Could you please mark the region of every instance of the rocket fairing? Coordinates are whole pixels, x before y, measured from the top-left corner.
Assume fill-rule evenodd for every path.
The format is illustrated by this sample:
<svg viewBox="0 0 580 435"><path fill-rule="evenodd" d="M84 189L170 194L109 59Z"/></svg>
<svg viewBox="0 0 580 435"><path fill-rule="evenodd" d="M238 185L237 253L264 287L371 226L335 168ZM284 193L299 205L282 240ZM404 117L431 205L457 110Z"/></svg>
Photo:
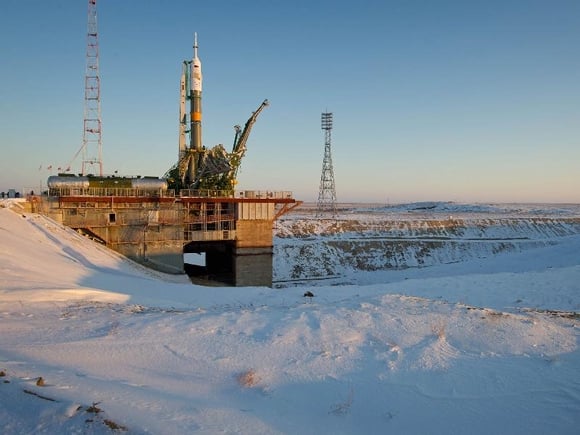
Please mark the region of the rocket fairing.
<svg viewBox="0 0 580 435"><path fill-rule="evenodd" d="M192 90L202 92L202 81L201 62L197 54L198 47L197 42L197 32L194 35L194 56L192 62L192 68L191 81L192 79L191 88Z"/></svg>

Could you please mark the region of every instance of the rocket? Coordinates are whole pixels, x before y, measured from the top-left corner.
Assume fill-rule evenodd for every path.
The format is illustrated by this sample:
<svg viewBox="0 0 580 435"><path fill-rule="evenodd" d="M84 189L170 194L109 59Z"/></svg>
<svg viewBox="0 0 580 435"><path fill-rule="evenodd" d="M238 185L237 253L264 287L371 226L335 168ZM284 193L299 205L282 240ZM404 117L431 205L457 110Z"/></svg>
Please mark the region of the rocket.
<svg viewBox="0 0 580 435"><path fill-rule="evenodd" d="M187 159L186 170L184 180L187 184L194 181L196 172L200 159L200 155L203 150L201 125L202 117L201 103L202 83L201 62L198 56L197 32L194 35L193 56L193 60L187 60L183 62L180 83L179 126L179 162L183 162ZM186 105L188 99L190 103L189 113L187 113ZM187 137L189 133L189 145L187 142Z"/></svg>
<svg viewBox="0 0 580 435"><path fill-rule="evenodd" d="M197 33L194 33L194 43L193 47L194 51L194 56L191 65L191 94L190 98L191 104L191 111L190 115L191 131L190 135L191 141L190 146L191 150L202 151L202 134L201 130L202 112L201 105L202 83L201 61L198 56Z"/></svg>

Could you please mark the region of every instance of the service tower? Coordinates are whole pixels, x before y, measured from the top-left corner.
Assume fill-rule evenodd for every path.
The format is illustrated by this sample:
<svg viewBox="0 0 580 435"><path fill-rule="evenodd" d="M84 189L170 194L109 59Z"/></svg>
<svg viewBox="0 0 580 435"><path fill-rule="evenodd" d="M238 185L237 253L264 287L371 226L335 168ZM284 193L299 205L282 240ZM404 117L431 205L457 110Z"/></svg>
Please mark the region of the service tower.
<svg viewBox="0 0 580 435"><path fill-rule="evenodd" d="M328 214L333 218L337 217L336 202L336 196L334 175L331 152L331 133L333 121L333 113L326 112L321 114L321 124L322 128L325 132L325 147L323 163L317 208L317 217L321 218Z"/></svg>

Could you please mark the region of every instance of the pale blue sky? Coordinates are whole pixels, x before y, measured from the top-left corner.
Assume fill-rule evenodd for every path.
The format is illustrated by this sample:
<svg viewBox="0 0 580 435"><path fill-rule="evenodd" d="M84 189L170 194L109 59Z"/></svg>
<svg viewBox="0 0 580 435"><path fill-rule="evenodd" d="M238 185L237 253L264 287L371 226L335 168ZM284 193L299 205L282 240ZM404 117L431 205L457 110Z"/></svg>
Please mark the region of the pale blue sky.
<svg viewBox="0 0 580 435"><path fill-rule="evenodd" d="M161 176L177 159L178 91L182 60L192 57L193 32L197 32L203 69L203 142L208 148L220 142L230 148L236 124L243 124L265 97L271 101L254 126L239 176L239 189L292 190L297 198L309 201L317 199L324 148L324 135L320 127L320 113L326 110L334 112L333 159L338 201L396 202L426 200L518 202L580 202L580 0L476 0L276 1L98 0L104 167L106 173ZM65 166L81 146L82 136L87 0L3 0L0 9L0 190L40 186L50 173L45 166ZM80 159L74 165L80 172Z"/></svg>

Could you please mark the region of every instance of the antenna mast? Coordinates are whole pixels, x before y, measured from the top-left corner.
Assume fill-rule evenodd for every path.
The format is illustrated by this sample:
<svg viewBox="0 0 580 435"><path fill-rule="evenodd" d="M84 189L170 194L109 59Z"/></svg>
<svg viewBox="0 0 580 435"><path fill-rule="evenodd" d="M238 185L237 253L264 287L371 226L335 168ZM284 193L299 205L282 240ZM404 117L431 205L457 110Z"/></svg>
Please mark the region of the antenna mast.
<svg viewBox="0 0 580 435"><path fill-rule="evenodd" d="M337 213L336 208L336 195L333 169L331 151L331 133L333 121L333 114L326 112L321 114L321 124L322 128L325 132L325 148L317 207L317 217L322 217L326 214L330 214L332 217L336 217Z"/></svg>
<svg viewBox="0 0 580 435"><path fill-rule="evenodd" d="M100 94L99 55L97 25L97 0L88 0L88 16L87 39L85 80L83 146L82 176L88 173L97 174L94 164L98 166L98 175L103 176L102 147L102 139L101 135L102 129Z"/></svg>

